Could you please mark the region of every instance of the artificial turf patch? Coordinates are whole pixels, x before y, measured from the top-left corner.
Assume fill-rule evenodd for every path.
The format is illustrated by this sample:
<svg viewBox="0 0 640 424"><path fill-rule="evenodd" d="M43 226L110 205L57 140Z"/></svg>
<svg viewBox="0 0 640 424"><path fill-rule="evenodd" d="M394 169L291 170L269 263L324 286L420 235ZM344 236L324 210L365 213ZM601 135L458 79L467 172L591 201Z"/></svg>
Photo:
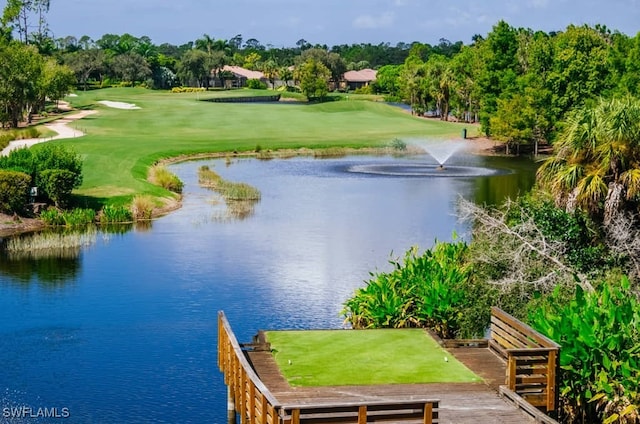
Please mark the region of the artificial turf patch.
<svg viewBox="0 0 640 424"><path fill-rule="evenodd" d="M285 377L292 386L372 385L377 384L443 383L470 382L480 382L482 379L453 357L422 329L385 329L383 330L329 330L299 331L267 331L267 338L271 345L275 359Z"/></svg>

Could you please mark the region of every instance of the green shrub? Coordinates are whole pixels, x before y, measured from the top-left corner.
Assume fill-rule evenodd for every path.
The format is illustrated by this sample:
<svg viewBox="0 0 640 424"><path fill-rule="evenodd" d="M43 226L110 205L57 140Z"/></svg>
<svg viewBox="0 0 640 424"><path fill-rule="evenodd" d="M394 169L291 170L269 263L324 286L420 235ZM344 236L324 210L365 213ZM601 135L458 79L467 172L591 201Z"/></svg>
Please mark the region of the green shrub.
<svg viewBox="0 0 640 424"><path fill-rule="evenodd" d="M407 149L407 144L403 140L396 138L394 138L391 143L391 147L395 150L400 151L406 151Z"/></svg>
<svg viewBox="0 0 640 424"><path fill-rule="evenodd" d="M29 192L31 185L31 177L25 173L21 172L0 170L0 211L7 213L22 212L28 200Z"/></svg>
<svg viewBox="0 0 640 424"><path fill-rule="evenodd" d="M246 85L247 88L254 89L261 89L266 90L267 88L267 84L258 79L248 79Z"/></svg>
<svg viewBox="0 0 640 424"><path fill-rule="evenodd" d="M155 165L150 169L149 174L149 178L151 182L173 192L177 193L181 193L183 188L183 182L174 174L167 170L165 166L159 165Z"/></svg>
<svg viewBox="0 0 640 424"><path fill-rule="evenodd" d="M529 317L534 328L560 344L560 384L559 393L565 422L638 422L640 401L640 305L636 294L631 289L629 281L625 276L620 283L605 283L598 289L592 292L586 292L578 286L572 299L568 303L558 287Z"/></svg>
<svg viewBox="0 0 640 424"><path fill-rule="evenodd" d="M46 224L50 226L58 226L77 227L89 225L95 222L96 214L94 210L90 209L84 209L78 208L67 211L61 211L55 208L50 208L41 212L40 219Z"/></svg>
<svg viewBox="0 0 640 424"><path fill-rule="evenodd" d="M47 197L53 201L56 206L63 206L67 204L71 197L71 193L76 183L76 174L65 169L46 169L39 173L39 186Z"/></svg>
<svg viewBox="0 0 640 424"><path fill-rule="evenodd" d="M569 263L579 271L587 272L596 268L603 269L610 265L613 260L607 251L597 227L587 214L579 210L574 213L568 213L563 209L556 207L553 200L542 197L541 192L536 195L529 195L518 198L519 208L512 208L508 211L507 224L511 226L522 221L521 211L526 211L534 220L537 226L548 240L566 243L566 256Z"/></svg>
<svg viewBox="0 0 640 424"><path fill-rule="evenodd" d="M50 208L45 210L40 213L40 218L46 225L51 226L61 226L65 224L64 218L62 214L58 209L54 208Z"/></svg>
<svg viewBox="0 0 640 424"><path fill-rule="evenodd" d="M99 219L101 224L116 223L128 223L133 221L132 211L128 207L121 205L105 205L101 211Z"/></svg>
<svg viewBox="0 0 640 424"><path fill-rule="evenodd" d="M459 321L462 315L462 310L467 302L466 287L469 277L469 272L463 261L467 246L463 241L452 243L438 243L431 249L420 255L415 247L406 253L403 261L395 260L390 262L393 266L393 271L375 274L372 279L367 282L367 286L357 290L354 296L345 302L343 312L347 320L354 328L378 328L425 327L433 329L442 337L449 338L455 335L459 330Z"/></svg>
<svg viewBox="0 0 640 424"><path fill-rule="evenodd" d="M8 156L0 157L0 168L7 170L11 170L23 172L31 176L33 182L35 181L37 165L32 150L25 148L19 148L21 149L12 150Z"/></svg>
<svg viewBox="0 0 640 424"><path fill-rule="evenodd" d="M363 86L356 89L354 91L355 94L374 94L374 91L371 85L366 85L368 86Z"/></svg>
<svg viewBox="0 0 640 424"><path fill-rule="evenodd" d="M205 88L197 87L173 87L171 90L172 93L181 93L200 92L205 91Z"/></svg>
<svg viewBox="0 0 640 424"><path fill-rule="evenodd" d="M62 213L63 218L65 226L71 227L84 226L94 223L96 219L96 212L92 209L88 209L76 208L69 211L66 211Z"/></svg>

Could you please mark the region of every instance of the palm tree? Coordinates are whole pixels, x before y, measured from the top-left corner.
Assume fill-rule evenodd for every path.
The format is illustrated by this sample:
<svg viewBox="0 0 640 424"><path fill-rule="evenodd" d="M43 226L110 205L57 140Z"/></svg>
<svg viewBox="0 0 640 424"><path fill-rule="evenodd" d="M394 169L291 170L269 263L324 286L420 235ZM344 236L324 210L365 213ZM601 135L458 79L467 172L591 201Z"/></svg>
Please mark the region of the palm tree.
<svg viewBox="0 0 640 424"><path fill-rule="evenodd" d="M538 171L538 179L542 186L550 190L559 204L570 211L578 207L585 209L593 215L602 216L606 226L621 211L638 205L640 190L640 100L628 97L623 99L602 100L594 107L584 107L573 112L566 121L566 125L558 138L556 155L546 161Z"/></svg>

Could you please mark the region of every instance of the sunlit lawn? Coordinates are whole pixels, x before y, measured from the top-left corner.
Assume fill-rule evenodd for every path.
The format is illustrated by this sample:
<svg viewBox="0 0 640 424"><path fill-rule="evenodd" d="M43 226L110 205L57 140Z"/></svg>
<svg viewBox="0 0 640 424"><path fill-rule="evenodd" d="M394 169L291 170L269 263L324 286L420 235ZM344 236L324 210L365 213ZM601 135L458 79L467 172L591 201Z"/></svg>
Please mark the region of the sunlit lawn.
<svg viewBox="0 0 640 424"><path fill-rule="evenodd" d="M483 381L440 346L424 330L416 329L386 330L283 331L269 331L267 336L280 369L291 385L302 386L360 385L389 384L478 382Z"/></svg>
<svg viewBox="0 0 640 424"><path fill-rule="evenodd" d="M202 98L229 94L230 92L171 93L133 88L116 88L76 93L78 97L67 98L77 107L96 109L99 113L71 124L87 133L86 137L57 141L63 144L72 145L84 160L84 182L78 193L83 195L109 198L145 192L157 195L168 194L161 189L151 186L146 180L146 168L158 159L207 152L254 151L258 147L262 149L345 147L371 147L387 145L395 138L454 138L459 136L461 125L417 118L381 102L346 100L311 105L286 102L273 104L251 103L217 103L197 101ZM138 110L114 109L98 104L99 100L107 100L133 103L142 108ZM274 92L244 90L242 94L271 94Z"/></svg>

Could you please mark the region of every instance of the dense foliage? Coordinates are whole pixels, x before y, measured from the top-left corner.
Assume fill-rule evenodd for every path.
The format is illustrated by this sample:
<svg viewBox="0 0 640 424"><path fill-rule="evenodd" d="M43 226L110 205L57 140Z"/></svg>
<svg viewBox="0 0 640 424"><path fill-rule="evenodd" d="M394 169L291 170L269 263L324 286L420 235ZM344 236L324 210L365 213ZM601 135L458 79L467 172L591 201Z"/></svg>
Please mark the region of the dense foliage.
<svg viewBox="0 0 640 424"><path fill-rule="evenodd" d="M595 291L585 292L578 286L573 297L568 303L558 289L545 300L543 306L531 313L531 321L534 328L561 344L560 363L560 394L565 422L583 422L592 423L606 417L605 422L638 422L640 415L638 408L640 404L640 376L638 372L640 365L640 304L637 293L632 290L628 279L624 278L619 282L605 283Z"/></svg>
<svg viewBox="0 0 640 424"><path fill-rule="evenodd" d="M30 149L20 149L12 151L8 156L0 157L0 169L18 171L27 174L38 189L38 196L43 200L47 199L52 201L57 205L65 205L70 199L72 190L80 186L82 182L82 159L74 151L60 145L48 144L43 144ZM22 210L23 205L17 210Z"/></svg>
<svg viewBox="0 0 640 424"><path fill-rule="evenodd" d="M0 170L0 212L7 213L21 212L24 210L28 197L31 184L31 177L23 172L14 171Z"/></svg>
<svg viewBox="0 0 640 424"><path fill-rule="evenodd" d="M417 248L409 250L402 261L392 260L393 271L374 274L365 287L357 290L354 296L345 303L344 313L348 322L355 328L382 328L425 327L430 328L443 337L452 337L460 330L459 321L462 315L461 311L467 301L466 287L469 277L468 270L461 263L467 247L463 241L453 243L439 243L432 249L419 254Z"/></svg>

